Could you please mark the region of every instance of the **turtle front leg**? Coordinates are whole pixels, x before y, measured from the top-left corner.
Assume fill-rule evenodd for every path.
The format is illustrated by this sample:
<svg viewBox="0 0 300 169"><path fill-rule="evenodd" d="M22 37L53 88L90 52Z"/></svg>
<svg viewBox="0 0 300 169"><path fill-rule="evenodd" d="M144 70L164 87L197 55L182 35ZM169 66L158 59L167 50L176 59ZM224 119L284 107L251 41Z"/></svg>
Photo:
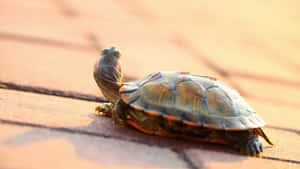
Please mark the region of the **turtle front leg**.
<svg viewBox="0 0 300 169"><path fill-rule="evenodd" d="M95 108L95 114L101 116L105 116L112 117L113 105L112 103L103 103L101 104Z"/></svg>
<svg viewBox="0 0 300 169"><path fill-rule="evenodd" d="M127 110L128 106L120 100L115 103L116 104L108 103L103 103L96 107L95 110L95 114L101 116L106 116L111 117L114 124L117 124L121 126L125 126L124 125L126 121L126 116L125 114Z"/></svg>
<svg viewBox="0 0 300 169"><path fill-rule="evenodd" d="M122 100L118 100L114 106L113 105L112 112L112 119L113 123L118 125L122 127L125 125L126 121L126 113L128 109L128 105L125 104Z"/></svg>

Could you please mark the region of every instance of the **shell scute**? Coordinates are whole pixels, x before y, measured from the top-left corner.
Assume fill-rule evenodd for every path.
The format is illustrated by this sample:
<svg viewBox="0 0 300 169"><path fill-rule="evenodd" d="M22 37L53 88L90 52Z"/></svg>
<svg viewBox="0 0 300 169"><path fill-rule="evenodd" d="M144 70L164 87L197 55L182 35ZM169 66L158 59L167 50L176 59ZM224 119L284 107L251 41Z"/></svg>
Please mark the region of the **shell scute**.
<svg viewBox="0 0 300 169"><path fill-rule="evenodd" d="M188 73L164 72L157 72L159 73L154 73L136 82L128 83L124 84L120 89L120 92L122 100L138 110L142 110L150 115L157 115L172 121L181 121L187 125L196 126L200 126L217 129L234 130L243 130L253 128L262 127L265 123L236 91L228 87L222 83L212 78L205 76L201 76Z"/></svg>
<svg viewBox="0 0 300 169"><path fill-rule="evenodd" d="M236 112L233 106L233 102L230 97L226 94L226 92L217 86L215 87L209 88L207 91L207 101L209 109L209 113L213 115L220 116L220 117L227 116L235 116L236 114Z"/></svg>

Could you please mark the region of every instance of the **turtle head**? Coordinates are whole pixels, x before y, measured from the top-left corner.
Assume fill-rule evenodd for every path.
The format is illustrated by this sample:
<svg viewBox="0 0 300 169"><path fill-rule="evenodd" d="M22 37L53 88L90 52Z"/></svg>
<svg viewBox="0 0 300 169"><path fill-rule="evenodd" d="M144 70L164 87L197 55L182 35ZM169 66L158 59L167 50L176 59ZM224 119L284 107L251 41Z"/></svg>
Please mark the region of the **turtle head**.
<svg viewBox="0 0 300 169"><path fill-rule="evenodd" d="M100 61L97 61L95 65L95 69L96 69L100 66L112 66L116 68L119 72L121 72L120 57L120 53L119 51L114 48L116 47L110 47L112 48L102 50L101 56L99 60Z"/></svg>
<svg viewBox="0 0 300 169"><path fill-rule="evenodd" d="M120 84L122 80L122 75L120 57L120 52L113 47L111 47L111 48L103 50L100 58L96 63L94 69L94 78L98 86L102 92L105 97L111 102L113 103L119 99L120 98L119 93Z"/></svg>

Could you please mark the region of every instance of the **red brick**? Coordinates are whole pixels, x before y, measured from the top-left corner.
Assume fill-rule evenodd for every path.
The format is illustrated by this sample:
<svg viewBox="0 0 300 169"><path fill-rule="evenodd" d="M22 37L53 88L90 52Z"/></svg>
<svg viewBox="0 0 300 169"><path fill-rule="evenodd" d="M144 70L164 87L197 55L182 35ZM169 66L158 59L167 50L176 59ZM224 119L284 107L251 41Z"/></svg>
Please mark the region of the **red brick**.
<svg viewBox="0 0 300 169"><path fill-rule="evenodd" d="M51 130L2 124L0 122L0 156L1 160L0 167L3 168L58 168L146 168L188 168L185 162L178 158L178 155L171 151L165 148L153 147L135 143L113 139L92 136L80 134L55 131Z"/></svg>

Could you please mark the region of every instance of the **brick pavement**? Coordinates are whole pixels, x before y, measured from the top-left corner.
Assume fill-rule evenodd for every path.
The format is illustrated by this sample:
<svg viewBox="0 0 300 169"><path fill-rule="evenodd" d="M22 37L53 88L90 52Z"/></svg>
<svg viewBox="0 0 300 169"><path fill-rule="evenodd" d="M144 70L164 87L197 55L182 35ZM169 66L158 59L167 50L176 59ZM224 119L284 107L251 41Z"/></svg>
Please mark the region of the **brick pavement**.
<svg viewBox="0 0 300 169"><path fill-rule="evenodd" d="M300 14L297 9L298 1L288 1L281 3L276 1L268 2L208 2L204 1L184 2L165 1L161 2L129 0L102 1L90 0L84 2L77 0L49 0L37 1L1 0L0 5L0 84L0 125L0 168L116 168L242 168L300 168L299 116L298 111L300 107L299 97L300 77L299 22ZM123 67L126 79L130 80L137 79L153 71L164 70L187 71L214 76L240 91L245 98L259 113L268 124L264 129L277 145L273 148L264 143L265 151L261 159L241 156L224 146L164 138L146 135L128 127L120 128L111 124L110 118L99 118L93 115L93 109L97 103L84 100L101 100L102 96L92 77L93 64L98 57L100 49L114 45L121 50Z"/></svg>

